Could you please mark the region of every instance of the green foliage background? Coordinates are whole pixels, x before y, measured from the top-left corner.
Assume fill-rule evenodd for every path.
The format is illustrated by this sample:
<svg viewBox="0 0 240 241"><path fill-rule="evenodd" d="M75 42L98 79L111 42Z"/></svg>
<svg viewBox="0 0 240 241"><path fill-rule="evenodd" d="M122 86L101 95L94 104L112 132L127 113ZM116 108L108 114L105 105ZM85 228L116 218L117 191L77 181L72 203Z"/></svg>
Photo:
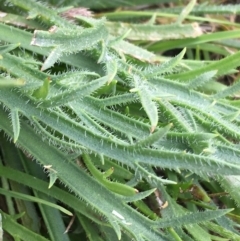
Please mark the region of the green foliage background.
<svg viewBox="0 0 240 241"><path fill-rule="evenodd" d="M38 2L31 0L11 0L0 3L0 95L1 162L0 166L1 184L1 211L4 240L54 240L58 241L81 240L99 241L112 240L135 241L172 240L183 241L239 240L240 205L240 182L239 147L240 135L238 66L240 57L239 28L237 21L231 22L228 17L240 12L240 5L208 5L204 3L171 1L171 9L163 4L170 1L107 1L54 1ZM77 9L71 10L70 4L74 6L88 7L96 11L94 18L90 17L87 9L81 9L81 14L76 14ZM108 9L121 7L116 12ZM231 83L226 83L227 75Z"/></svg>

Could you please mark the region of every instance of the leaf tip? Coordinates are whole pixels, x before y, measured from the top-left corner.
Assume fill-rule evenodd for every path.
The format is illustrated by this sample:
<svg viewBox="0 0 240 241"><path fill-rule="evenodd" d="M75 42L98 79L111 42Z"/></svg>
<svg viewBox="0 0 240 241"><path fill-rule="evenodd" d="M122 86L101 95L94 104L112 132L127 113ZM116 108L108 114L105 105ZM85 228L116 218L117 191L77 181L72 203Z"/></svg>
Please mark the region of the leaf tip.
<svg viewBox="0 0 240 241"><path fill-rule="evenodd" d="M136 189L134 189L135 193L139 193L140 192Z"/></svg>
<svg viewBox="0 0 240 241"><path fill-rule="evenodd" d="M151 133L153 133L156 128L156 125L152 126L151 125L150 132Z"/></svg>

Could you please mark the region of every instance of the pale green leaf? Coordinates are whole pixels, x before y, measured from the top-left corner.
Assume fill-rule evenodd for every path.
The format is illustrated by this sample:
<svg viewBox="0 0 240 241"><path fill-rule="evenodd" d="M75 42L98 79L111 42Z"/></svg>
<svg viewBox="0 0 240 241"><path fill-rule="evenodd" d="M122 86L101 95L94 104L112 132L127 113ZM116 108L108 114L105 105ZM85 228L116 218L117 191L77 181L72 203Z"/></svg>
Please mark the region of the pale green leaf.
<svg viewBox="0 0 240 241"><path fill-rule="evenodd" d="M26 228L22 225L18 224L11 216L6 214L1 211L3 223L2 222L3 228L3 229L14 237L17 237L23 240L28 240L45 241L49 241L49 239L47 239L40 235Z"/></svg>
<svg viewBox="0 0 240 241"><path fill-rule="evenodd" d="M160 75L167 72L172 70L176 65L178 65L184 56L186 52L186 48L184 48L178 55L165 62L160 64L161 65L156 66L152 66L144 70L143 74L148 78L150 78L154 76Z"/></svg>
<svg viewBox="0 0 240 241"><path fill-rule="evenodd" d="M120 219L120 220L117 219L119 219L118 216L115 216L113 215L114 218L109 217L108 220L111 225L116 233L119 241L120 239L121 241L121 236L122 236L121 232L121 228L119 224L119 221L120 221L124 221ZM114 210L113 213L114 215Z"/></svg>
<svg viewBox="0 0 240 241"><path fill-rule="evenodd" d="M236 96L238 96L240 92L240 83L239 79L237 80L236 80L234 84L231 86L230 86L222 91L216 93L213 97L215 99L222 99L226 97L234 96L236 93Z"/></svg>
<svg viewBox="0 0 240 241"><path fill-rule="evenodd" d="M20 132L20 125L19 114L19 110L15 108L16 109L12 109L11 112L11 120L13 129L14 137L14 143L16 143L18 139Z"/></svg>
<svg viewBox="0 0 240 241"><path fill-rule="evenodd" d="M192 80L187 84L187 87L190 89L196 89L201 86L205 85L207 82L211 81L214 76L216 75L217 71L213 70L214 71L205 72L202 74L201 74Z"/></svg>
<svg viewBox="0 0 240 241"><path fill-rule="evenodd" d="M5 195L21 199L25 200L40 203L49 206L53 208L55 208L68 215L72 216L73 214L71 212L64 208L60 206L55 204L41 199L33 196L28 195L13 191L6 190L2 188L0 188L0 193Z"/></svg>
<svg viewBox="0 0 240 241"><path fill-rule="evenodd" d="M121 22L107 22L106 25L110 33L114 35L122 35L126 33L130 28L131 30L129 33L126 37L127 39L134 40L140 40L157 41L169 39L176 39L190 37L196 37L202 34L202 31L197 23L180 25L179 24L159 25L134 24L125 23Z"/></svg>
<svg viewBox="0 0 240 241"><path fill-rule="evenodd" d="M166 125L166 126L159 129L154 133L149 135L149 136L144 139L141 140L136 143L133 147L137 148L140 147L150 146L154 144L154 143L158 141L164 136L165 136L173 125L171 122L170 124Z"/></svg>
<svg viewBox="0 0 240 241"><path fill-rule="evenodd" d="M185 214L186 215L175 217L170 218L172 219L156 221L156 225L153 226L156 228L160 228L175 227L179 227L187 225L190 225L195 223L199 223L215 219L232 211L234 209L226 209L220 210L221 209L217 210L211 211L206 211L202 212Z"/></svg>
<svg viewBox="0 0 240 241"><path fill-rule="evenodd" d="M58 177L56 172L54 170L50 170L49 173L49 177L50 181L49 179L49 184L48 188L51 188L54 184L56 181Z"/></svg>
<svg viewBox="0 0 240 241"><path fill-rule="evenodd" d="M138 95L140 99L140 101L151 123L151 127L150 131L151 133L154 131L157 126L158 122L158 111L156 103L153 101L154 95L150 92L152 92L151 87L146 80L142 80L139 76L134 76L134 82L135 88L130 90L132 92L136 92Z"/></svg>
<svg viewBox="0 0 240 241"><path fill-rule="evenodd" d="M77 87L79 88L67 90L62 93L50 98L46 100L41 103L41 107L52 107L56 106L65 105L69 102L75 101L84 97L85 96L89 95L93 92L101 87L105 84L111 82L115 75L117 70L117 67L116 62L112 62L107 65L111 67L109 73L105 76L98 78L80 86Z"/></svg>
<svg viewBox="0 0 240 241"><path fill-rule="evenodd" d="M20 43L16 43L18 44L12 44L4 45L0 46L0 57L1 59L1 54L3 54L11 51L20 46Z"/></svg>
<svg viewBox="0 0 240 241"><path fill-rule="evenodd" d="M153 193L156 189L155 187L154 189L146 190L148 191L141 192L133 196L129 197L123 197L122 199L126 202L133 202L141 200L147 197Z"/></svg>
<svg viewBox="0 0 240 241"><path fill-rule="evenodd" d="M224 190L228 192L234 201L236 202L237 206L240 206L240 177L238 176L229 175L227 176L226 176L219 178L220 184L224 189Z"/></svg>
<svg viewBox="0 0 240 241"><path fill-rule="evenodd" d="M177 23L180 24L183 22L183 21L189 14L192 10L196 4L197 1L195 0L191 0L187 5L181 12L177 20Z"/></svg>
<svg viewBox="0 0 240 241"><path fill-rule="evenodd" d="M25 80L18 78L20 79L15 79L7 77L0 77L0 88L5 87L19 87L24 86L26 82L25 81Z"/></svg>
<svg viewBox="0 0 240 241"><path fill-rule="evenodd" d="M46 69L50 67L59 59L62 54L75 53L92 47L101 41L105 41L108 37L108 33L104 24L106 20L102 19L95 22L95 26L89 28L83 29L81 28L76 31L76 29L68 28L60 28L56 27L50 31L35 30L33 38L31 42L31 45L42 47L54 47L54 49L49 56L43 65L42 70Z"/></svg>

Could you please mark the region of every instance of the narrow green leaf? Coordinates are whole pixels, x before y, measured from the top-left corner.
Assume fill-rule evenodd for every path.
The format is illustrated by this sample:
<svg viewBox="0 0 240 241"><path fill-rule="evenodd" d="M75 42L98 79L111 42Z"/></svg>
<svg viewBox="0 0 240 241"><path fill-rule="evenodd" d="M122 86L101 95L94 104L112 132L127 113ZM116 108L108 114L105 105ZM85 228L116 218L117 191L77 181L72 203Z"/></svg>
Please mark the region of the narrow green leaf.
<svg viewBox="0 0 240 241"><path fill-rule="evenodd" d="M66 229L66 227L63 219L63 215L59 210L46 205L38 204L38 207L41 213L42 217L41 222L44 222L47 232L51 240L66 241L70 241L70 239L68 235L64 233ZM33 162L29 162L29 160L22 152L18 152L24 167L24 172L31 174L32 177L36 180L39 178L47 185L48 180L46 175L47 174L42 171L42 167ZM56 204L58 201L55 199L51 197L51 191L45 187L45 193L37 191L34 187L31 191L34 196L40 199ZM69 219L74 219L74 216L70 217L66 217ZM37 219L39 222L39 213L38 211ZM31 179L27 179L28 182L31 182ZM66 193L67 195L67 191L62 191ZM27 214L29 215L28 216L32 213L31 212ZM29 202L24 202L27 203L31 203ZM19 180L19 175L18 178ZM71 207L72 209L72 204ZM31 221L32 223L32 218Z"/></svg>
<svg viewBox="0 0 240 241"><path fill-rule="evenodd" d="M237 52L218 61L216 61L208 65L192 70L189 71L176 74L173 74L167 77L174 79L177 79L183 82L192 78L194 78L199 75L203 73L215 70L217 70L218 75L220 76L226 73L227 73L227 71L231 70L239 66L239 61L240 51Z"/></svg>
<svg viewBox="0 0 240 241"><path fill-rule="evenodd" d="M0 169L1 175L9 179L14 181L25 185L43 193L66 204L67 206L70 202L71 203L71 207L77 212L79 212L84 215L89 217L89 218L95 222L100 224L103 225L102 221L96 217L94 212L90 212L91 209L92 211L92 207L88 206L87 208L86 203L62 189L58 188L54 185L49 191L48 187L48 183L41 180L28 174L18 171L14 169L2 166L0 166L1 168Z"/></svg>
<svg viewBox="0 0 240 241"><path fill-rule="evenodd" d="M50 189L54 184L56 181L58 177L56 172L54 170L50 170L49 172L49 176L50 180L49 179L49 184L48 188Z"/></svg>
<svg viewBox="0 0 240 241"><path fill-rule="evenodd" d="M123 21L127 19L141 19L142 17L149 18L150 18L155 14L159 17L169 18L172 19L172 18L176 19L179 15L180 11L181 12L182 8L180 8L176 7L176 11L174 11L175 7L170 7L172 8L161 8L160 11L156 8L156 12L144 10L142 11L127 11L129 10L124 11L106 12L98 15L103 16L103 15L108 18L106 19L113 20ZM231 21L222 20L218 18L218 19L210 17L203 17L197 16L190 15L186 16L186 19L194 21L204 22L208 21L209 22L234 26L238 26L239 28L239 24ZM220 4L220 7L225 8L226 5L221 6ZM177 12L175 14L171 13L172 9L174 13L175 12ZM233 10L235 5L232 5ZM225 12L222 8L222 12Z"/></svg>
<svg viewBox="0 0 240 241"><path fill-rule="evenodd" d="M117 235L118 240L121 240L121 235L122 237L121 230L119 223L119 219L118 221L117 218L108 218L109 223L110 223Z"/></svg>
<svg viewBox="0 0 240 241"><path fill-rule="evenodd" d="M124 94L112 96L98 100L101 105L102 106L107 107L105 106L110 106L119 105L131 102L134 102L136 100L137 96L135 93L126 93Z"/></svg>
<svg viewBox="0 0 240 241"><path fill-rule="evenodd" d="M63 52L60 46L56 46L50 53L44 62L41 68L41 71L43 71L51 67L59 60L63 53L61 52Z"/></svg>
<svg viewBox="0 0 240 241"><path fill-rule="evenodd" d="M26 64L26 61L22 58L7 53L3 55L3 59L0 60L0 64L1 68L8 69L9 73L13 76L15 76L26 81L26 85L24 87L23 85L23 90L27 90L27 91L35 89L38 87L42 86L43 83L46 78L49 78L49 74L44 73L34 68L30 65Z"/></svg>
<svg viewBox="0 0 240 241"><path fill-rule="evenodd" d="M178 55L165 62L158 66L152 66L144 70L143 74L148 78L162 74L172 70L175 66L179 64L179 63L182 59L184 56L186 52L186 48L184 48Z"/></svg>
<svg viewBox="0 0 240 241"><path fill-rule="evenodd" d="M105 170L105 171L113 168L114 170L113 176L117 178L116 179L122 178L123 179L128 180L132 178L133 178L134 174L124 167L121 166L116 163L117 162L112 161L108 158L104 158L104 164L100 163L102 164L99 163L99 159L97 156L94 160L94 158L92 159L95 165L99 168Z"/></svg>
<svg viewBox="0 0 240 241"><path fill-rule="evenodd" d="M179 16L177 20L177 23L180 24L183 22L183 21L189 14L192 10L196 4L197 1L196 0L192 0L186 5L188 6L184 7Z"/></svg>
<svg viewBox="0 0 240 241"><path fill-rule="evenodd" d="M123 40L119 42L115 42L112 46L113 50L114 49L121 55L122 53L133 57L140 60L147 62L153 62L157 60L157 56L151 52L137 46L129 42Z"/></svg>
<svg viewBox="0 0 240 241"><path fill-rule="evenodd" d="M86 97L79 103L71 103L72 109L72 110L77 112L79 109L79 111L83 110L95 119L114 130L122 132L130 136L131 136L135 137L139 139L145 137L147 137L149 134L150 125L143 122L142 121L134 120L131 118L114 111L107 108L102 108L104 107L104 103L102 101L98 101L98 100L91 97ZM125 95L124 95L119 98L124 99L125 97ZM137 95L133 95L136 97L133 99L136 99ZM99 109L101 109L101 114L99 110Z"/></svg>
<svg viewBox="0 0 240 241"><path fill-rule="evenodd" d="M13 50L21 45L22 44L18 43L16 44L12 44L4 45L0 46L0 58L2 53L3 54L9 52Z"/></svg>
<svg viewBox="0 0 240 241"><path fill-rule="evenodd" d="M169 139L174 139L179 142L188 144L194 151L195 153L199 153L199 154L203 152L205 148L210 148L211 146L211 141L214 140L212 139L217 137L217 135L216 134L208 133L200 133L196 132L192 133L176 133L172 132L167 134Z"/></svg>
<svg viewBox="0 0 240 241"><path fill-rule="evenodd" d="M2 216L0 213L0 240L4 239L3 238L3 234L2 225Z"/></svg>
<svg viewBox="0 0 240 241"><path fill-rule="evenodd" d="M182 132L190 132L192 131L192 127L189 124L185 119L181 112L168 101L163 99L157 101L159 105L159 108L162 114L163 113L165 114L160 116L161 120L167 122L171 121L173 123L173 127Z"/></svg>
<svg viewBox="0 0 240 241"><path fill-rule="evenodd" d="M107 27L109 32L113 35L117 35L117 36L125 34L130 28L131 30L129 33L126 37L128 39L132 40L157 41L169 39L176 39L188 37L196 37L202 34L202 31L197 23L193 24L186 24L182 25L176 24L154 25L138 24L132 24L121 22L107 22L106 25Z"/></svg>
<svg viewBox="0 0 240 241"><path fill-rule="evenodd" d="M204 2L201 4L195 5L193 9L192 8L191 13L196 14L235 14L240 13L240 5L238 4L231 4L217 5L209 4L208 2ZM182 9L181 7L173 7L169 8L165 8L161 10L164 12L179 13L183 10Z"/></svg>
<svg viewBox="0 0 240 241"><path fill-rule="evenodd" d="M87 218L83 216L78 213L75 215L77 216L79 221L80 221L81 225L86 233L86 235L89 241L104 241L100 235L99 234L100 231L99 230L96 225L93 224L92 221Z"/></svg>
<svg viewBox="0 0 240 241"><path fill-rule="evenodd" d="M225 121L226 120L230 120L228 121L232 122L237 119L238 119L238 118L240 114L240 110L238 111L237 111L234 113L228 114L224 116Z"/></svg>
<svg viewBox="0 0 240 241"><path fill-rule="evenodd" d="M49 206L53 208L55 208L68 215L72 216L73 214L71 212L64 208L60 206L49 202L42 199L40 199L36 197L24 194L17 192L6 190L2 188L0 188L0 192L1 194L17 198L25 200L40 203Z"/></svg>
<svg viewBox="0 0 240 241"><path fill-rule="evenodd" d="M24 81L26 80L20 79L15 79L7 77L0 77L0 88L5 87L19 87L24 86L26 82Z"/></svg>
<svg viewBox="0 0 240 241"><path fill-rule="evenodd" d="M163 179L159 177L155 174L152 174L154 173L148 171L146 168L142 167L139 163L135 162L136 167L137 169L136 168L136 173L140 172L142 176L143 176L150 182L159 182L165 184L176 184L176 182L174 181L169 180L165 179Z"/></svg>
<svg viewBox="0 0 240 241"><path fill-rule="evenodd" d="M214 112L214 115L209 115L209 113L208 112L204 112L202 111L200 116L199 110L194 110L194 115L199 123L206 128L211 132L216 131L220 133L225 137L231 137L235 139L240 140L240 132L238 126L234 123L228 121L224 119L225 118L216 112Z"/></svg>
<svg viewBox="0 0 240 241"><path fill-rule="evenodd" d="M9 12L1 12L1 15L0 22L2 22L9 25L24 28L29 29L41 29L41 24L36 22L36 21L28 19L25 18L27 17L21 16L18 14L13 14ZM20 43L13 44L16 46L21 46L20 41L18 42Z"/></svg>
<svg viewBox="0 0 240 241"><path fill-rule="evenodd" d="M115 93L117 81L116 80L112 80L111 83L108 83L106 84L95 93L95 96L105 95L109 95Z"/></svg>
<svg viewBox="0 0 240 241"><path fill-rule="evenodd" d="M9 215L0 211L2 215L2 221L3 229L10 234L15 237L17 237L21 239L22 240L27 240L46 241L50 241L50 240L30 230L19 224Z"/></svg>
<svg viewBox="0 0 240 241"><path fill-rule="evenodd" d="M87 79L88 82L88 77L90 77L94 79L100 77L100 75L94 72L86 71L70 71L60 75L58 75L53 79L60 85L62 85L70 88L74 88L76 87L72 87L85 82L83 81Z"/></svg>
<svg viewBox="0 0 240 241"><path fill-rule="evenodd" d="M240 79L236 80L234 84L231 86L230 86L222 91L221 91L217 93L212 97L215 99L222 99L229 96L234 96L234 94L238 95L240 90L240 80L238 80Z"/></svg>
<svg viewBox="0 0 240 241"><path fill-rule="evenodd" d="M1 40L4 41L11 43L16 43L21 42L21 47L22 47L35 53L37 53L42 56L48 56L50 53L52 49L51 47L45 48L38 48L40 47L30 45L31 39L33 38L33 34L24 30L3 24L0 23L0 32L4 34L1 35ZM98 72L98 71L101 72L101 65L97 65L96 62L94 62L92 58L83 54L78 53L77 55L64 56L61 58L61 62L65 63L78 68L83 69L87 69ZM14 70L14 74L18 74L21 69L21 72L24 72L22 67L18 65L13 69L17 68L19 71L15 71ZM10 67L9 72L13 71ZM16 39L15 36L19 36ZM22 76L20 73L20 77L22 78ZM63 19L61 18L61 19L63 23ZM42 78L43 80L46 76ZM19 65L19 61L17 61L18 63Z"/></svg>
<svg viewBox="0 0 240 241"><path fill-rule="evenodd" d="M48 138L50 142L54 143L54 145L59 146L65 146L65 149L68 149L72 151L74 149L81 150L85 150L86 148L75 143L63 140L58 137L55 136L46 130L33 115L31 119L33 122L33 123L38 131L43 133L43 136Z"/></svg>
<svg viewBox="0 0 240 241"><path fill-rule="evenodd" d="M218 234L222 236L222 237L226 237L228 241L229 240L240 241L240 236L238 231L232 230L219 225L209 221L200 225L202 225L202 226L208 230Z"/></svg>
<svg viewBox="0 0 240 241"><path fill-rule="evenodd" d="M68 28L66 27L73 28L77 28L72 24L68 22L68 21L61 17L57 14L57 11L55 11L47 5L40 2L37 2L33 0L25 0L21 1L17 0L10 0L11 3L29 13L29 18L35 18L40 16L42 20L43 21L49 26L56 25L58 26Z"/></svg>
<svg viewBox="0 0 240 241"><path fill-rule="evenodd" d="M199 87L204 85L210 81L211 81L213 77L217 74L217 71L215 70L207 72L206 72L202 74L201 74L192 80L187 84L187 87L190 89L195 89L199 88Z"/></svg>
<svg viewBox="0 0 240 241"><path fill-rule="evenodd" d="M151 17L146 23L148 25L154 25L156 21L157 14L155 12Z"/></svg>
<svg viewBox="0 0 240 241"><path fill-rule="evenodd" d="M236 206L240 206L240 177L238 176L229 175L229 176L220 177L219 180L218 178L220 184L223 188L223 189L229 193L231 197L235 202L238 205Z"/></svg>
<svg viewBox="0 0 240 241"><path fill-rule="evenodd" d="M97 169L92 163L90 156L86 154L83 154L83 158L86 165L93 176L102 184L108 189L114 192L124 196L129 196L136 195L137 192L138 194L138 190L127 185L121 183L113 182L110 181L104 177L104 173L102 173L99 171Z"/></svg>
<svg viewBox="0 0 240 241"><path fill-rule="evenodd" d="M214 102L211 97L193 90L189 90L185 85L178 82L163 78L164 77L156 77L148 80L151 84L152 89L155 89L156 96L160 96L159 99L165 101L169 101L177 107L182 106L183 109L187 109L191 110L193 108L199 109L197 110L207 112L212 116L211 111L228 113L234 111L238 110L229 104L222 104L217 101ZM170 96L167 98L161 98L162 94ZM174 122L172 123L176 126ZM217 83L213 82L211 83ZM187 123L184 124L187 125ZM177 109L179 108L174 108Z"/></svg>
<svg viewBox="0 0 240 241"><path fill-rule="evenodd" d="M124 34L113 38L112 36L113 39L111 39L109 45L112 46L113 46L118 43L124 40L131 31L131 29L127 30ZM124 41L124 43L128 43L126 42Z"/></svg>
<svg viewBox="0 0 240 241"><path fill-rule="evenodd" d="M21 223L24 227L28 228L37 233L39 233L40 228L39 227L39 215L37 212L37 207L36 203L18 199L17 198L14 202L19 213L23 213L26 214L21 217ZM3 159L4 163L7 163L8 167L14 168L17 170L23 170L23 168L22 164L23 158L22 154L19 150L14 143L10 143L9 141L4 138L3 139L1 143L1 148L4 149L4 154ZM17 192L30 195L32 194L32 190L30 190L26 185L22 185L18 182L15 182L11 180L6 177L7 180L11 187L11 190ZM14 174L17 178L19 178L19 175ZM9 196L9 200L11 198L13 200L15 199L10 197ZM34 163L29 161L28 159L28 163ZM54 208L48 208L52 210ZM3 177L3 175L0 175L1 176ZM39 166L36 167L39 168Z"/></svg>
<svg viewBox="0 0 240 241"><path fill-rule="evenodd" d="M172 217L173 218L166 220L168 219L157 221L156 220L156 224L153 226L156 228L178 227L183 227L181 226L189 225L197 223L199 223L215 219L226 214L227 213L231 212L233 209L226 209L220 210L221 209L212 211L197 212L188 214L182 215L184 216Z"/></svg>
<svg viewBox="0 0 240 241"><path fill-rule="evenodd" d="M14 143L16 143L18 139L20 132L20 123L18 109L15 108L11 110L11 120L13 129L14 137Z"/></svg>
<svg viewBox="0 0 240 241"><path fill-rule="evenodd" d="M101 10L103 11L105 9L110 9L124 7L132 7L140 5L144 5L146 2L145 0L141 0L123 1L113 1L105 0L97 1L93 0L93 1L84 0L82 3L83 6L89 8ZM148 3L149 5L154 4L159 4L159 0L148 0Z"/></svg>
<svg viewBox="0 0 240 241"><path fill-rule="evenodd" d="M150 87L146 82L146 80L142 80L139 76L134 76L134 78L135 88L130 90L132 92L137 92L137 95L138 93L142 105L151 123L151 127L150 131L151 133L154 132L155 128L157 127L158 121L158 111L156 103L153 101L153 97L154 97L151 92Z"/></svg>
<svg viewBox="0 0 240 241"><path fill-rule="evenodd" d="M101 135L112 136L110 137L115 138L110 132L105 129L99 124L95 121L83 110L79 108L77 111L75 108L75 112L79 118L80 118L83 123L91 129L95 131L97 133ZM71 103L70 106L72 106Z"/></svg>
<svg viewBox="0 0 240 241"><path fill-rule="evenodd" d="M128 203L129 202L133 202L141 200L147 197L153 193L156 189L157 188L154 188L143 192L141 192L133 196L127 197L122 197L123 201Z"/></svg>
<svg viewBox="0 0 240 241"><path fill-rule="evenodd" d="M171 234L175 241L183 241L183 239L181 239L177 232L172 228L169 228L168 230L170 234ZM180 235L183 236L185 235ZM188 240L190 241L189 238Z"/></svg>
<svg viewBox="0 0 240 241"><path fill-rule="evenodd" d="M173 40L165 41L161 41L157 42L149 47L148 49L154 51L164 51L172 49L177 47L179 48L188 47L192 47L198 45L199 45L212 41L212 42L216 42L220 40L221 38L221 43L223 43L224 39L228 39L229 40L233 38L239 38L240 34L238 30L230 30L226 31L220 31L211 33L203 34L202 35L195 38L188 38ZM201 21L206 21L206 19L202 17ZM216 66L215 68L209 69L207 71L216 69ZM225 73L229 71L228 69ZM208 20L211 21L211 19Z"/></svg>
<svg viewBox="0 0 240 241"><path fill-rule="evenodd" d="M173 125L171 122L170 124L166 125L166 126L161 128L154 133L149 135L149 136L144 139L137 142L134 146L137 147L144 147L153 145L154 143L158 141L164 136L165 136Z"/></svg>
<svg viewBox="0 0 240 241"><path fill-rule="evenodd" d="M193 238L194 240L201 241L212 241L211 238L210 234L204 229L199 225L197 224L188 224L190 225L186 225L185 228Z"/></svg>
<svg viewBox="0 0 240 241"><path fill-rule="evenodd" d="M145 111L148 116L151 123L151 126L150 133L153 133L157 126L158 122L158 111L156 103L152 100L152 97L148 91L144 89L140 89L142 90L138 91L138 94L140 98L141 103Z"/></svg>
<svg viewBox="0 0 240 241"><path fill-rule="evenodd" d="M50 31L35 30L33 40L32 38L31 45L42 47L53 47L56 49L49 55L51 55L47 61L43 66L42 69L50 68L52 64L58 60L62 53L63 54L75 53L92 47L96 44L101 41L105 41L108 36L108 32L105 26L105 19L101 19L96 21L94 26L86 29L80 28L76 31L76 29L68 28L57 28Z"/></svg>
<svg viewBox="0 0 240 241"><path fill-rule="evenodd" d="M134 201L133 204L137 209L139 212L143 214L147 217L152 220L155 220L159 219L159 216L151 209L150 208L143 200L137 200L139 201Z"/></svg>
<svg viewBox="0 0 240 241"><path fill-rule="evenodd" d="M101 232L102 236L103 237L105 238L98 241L108 241L117 240L117 236L115 231L111 228L113 227L104 226L102 225L98 225L99 232ZM127 234L123 232L122 233L122 240L129 240L128 234Z"/></svg>
<svg viewBox="0 0 240 241"><path fill-rule="evenodd" d="M109 84L115 75L117 70L117 66L116 62L111 62L107 64L107 70L111 69L111 72L108 72L106 76L101 77L94 80L81 86L80 86L76 89L64 91L63 93L57 95L46 100L41 103L41 107L46 107L44 108L50 107L54 107L62 105L66 105L69 102L75 101L85 96L89 95L93 92L101 87L108 82Z"/></svg>

